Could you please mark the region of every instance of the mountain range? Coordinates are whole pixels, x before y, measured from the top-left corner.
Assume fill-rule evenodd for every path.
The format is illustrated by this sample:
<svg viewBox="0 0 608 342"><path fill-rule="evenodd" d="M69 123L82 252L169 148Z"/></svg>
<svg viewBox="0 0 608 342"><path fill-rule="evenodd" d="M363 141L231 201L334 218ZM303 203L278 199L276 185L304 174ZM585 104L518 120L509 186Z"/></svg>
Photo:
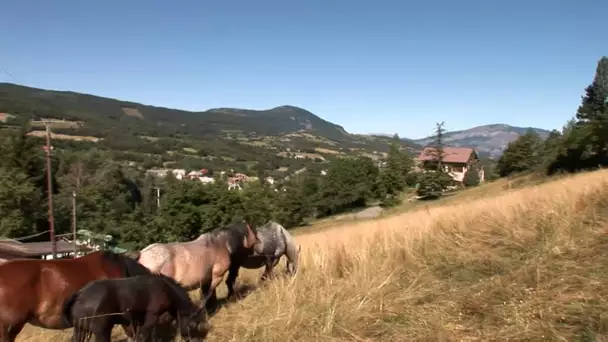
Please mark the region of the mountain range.
<svg viewBox="0 0 608 342"><path fill-rule="evenodd" d="M53 130L67 135L94 136L102 139L117 136L131 135L141 137L189 137L199 139L225 139L249 143L272 136L275 143L305 139L318 148L354 151L360 149L371 151L384 151L391 135L379 134L350 134L342 126L328 121L302 108L286 105L266 110L254 110L234 108L216 108L198 112L159 107L68 91L45 90L8 83L0 83L0 113L5 113L4 117L21 118L51 118L73 123ZM528 129L501 124L492 124L459 131L445 133L445 144L453 146L472 146L483 156L498 157L509 142L514 140ZM421 139L401 139L402 144L411 151L417 151L432 141L432 137ZM544 137L548 134L547 130L531 128Z"/></svg>
<svg viewBox="0 0 608 342"><path fill-rule="evenodd" d="M534 131L544 139L549 135L550 131L544 129L529 127L517 127L504 124L492 124L488 125L478 126L469 129L449 132L446 132L444 136L444 144L456 147L474 147L480 155L493 158L499 157L507 146L509 142L513 141L530 129ZM411 140L413 142L423 146L432 143L435 138L431 136L426 138Z"/></svg>

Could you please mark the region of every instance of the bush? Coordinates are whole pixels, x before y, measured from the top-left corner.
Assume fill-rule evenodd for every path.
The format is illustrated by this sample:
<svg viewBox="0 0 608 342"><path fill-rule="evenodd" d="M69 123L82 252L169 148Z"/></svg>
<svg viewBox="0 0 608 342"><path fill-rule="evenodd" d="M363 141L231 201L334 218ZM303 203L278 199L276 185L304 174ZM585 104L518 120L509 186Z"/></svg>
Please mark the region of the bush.
<svg viewBox="0 0 608 342"><path fill-rule="evenodd" d="M463 180L464 185L467 187L472 187L480 185L479 169L475 167L470 167L465 173Z"/></svg>
<svg viewBox="0 0 608 342"><path fill-rule="evenodd" d="M417 190L417 194L428 199L435 199L441 197L442 193L447 187L453 183L451 176L444 172L424 172L419 177L419 185Z"/></svg>

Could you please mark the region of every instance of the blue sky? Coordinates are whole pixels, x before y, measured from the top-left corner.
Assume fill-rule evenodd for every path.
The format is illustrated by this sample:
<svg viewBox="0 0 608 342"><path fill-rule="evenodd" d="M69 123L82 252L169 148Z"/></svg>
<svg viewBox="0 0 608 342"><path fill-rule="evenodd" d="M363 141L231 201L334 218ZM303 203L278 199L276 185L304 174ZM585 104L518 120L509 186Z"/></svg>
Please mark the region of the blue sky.
<svg viewBox="0 0 608 342"><path fill-rule="evenodd" d="M0 71L0 80L38 87L82 92L156 105L192 110L225 107L264 109L286 104L300 106L355 133L398 133L404 137L418 138L431 134L435 123L443 120L450 131L478 125L496 123L558 129L574 115L584 88L591 82L598 58L608 54L608 42L605 37L608 0L508 0L431 0L421 1L391 0L262 0L146 1L18 0L3 3L0 13L0 64L10 75Z"/></svg>

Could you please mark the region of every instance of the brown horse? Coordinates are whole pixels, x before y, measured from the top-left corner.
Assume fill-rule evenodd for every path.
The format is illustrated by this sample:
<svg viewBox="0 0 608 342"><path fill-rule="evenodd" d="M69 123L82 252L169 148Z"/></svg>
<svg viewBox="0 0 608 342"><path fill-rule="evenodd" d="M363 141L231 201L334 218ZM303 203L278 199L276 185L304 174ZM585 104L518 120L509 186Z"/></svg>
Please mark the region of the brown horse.
<svg viewBox="0 0 608 342"><path fill-rule="evenodd" d="M158 243L152 244L143 249L137 257L139 262L153 272L162 274L174 279L183 287L189 290L200 288L201 292L201 298L205 305L223 278L225 273L231 268L232 260L239 259L239 255L247 255L253 253L253 248L257 242L257 235L255 229L245 222L222 227L201 235L195 240L187 242L162 244ZM231 282L228 287L230 297L235 293Z"/></svg>
<svg viewBox="0 0 608 342"><path fill-rule="evenodd" d="M76 259L41 260L37 259L24 259L12 260L0 265L0 342L13 342L26 323L36 326L49 329L65 329L70 327L62 317L62 309L65 300L88 283L97 279L120 278L150 274L149 270L132 259L125 256L106 251L97 251ZM123 326L128 335L132 337L132 332L129 327Z"/></svg>

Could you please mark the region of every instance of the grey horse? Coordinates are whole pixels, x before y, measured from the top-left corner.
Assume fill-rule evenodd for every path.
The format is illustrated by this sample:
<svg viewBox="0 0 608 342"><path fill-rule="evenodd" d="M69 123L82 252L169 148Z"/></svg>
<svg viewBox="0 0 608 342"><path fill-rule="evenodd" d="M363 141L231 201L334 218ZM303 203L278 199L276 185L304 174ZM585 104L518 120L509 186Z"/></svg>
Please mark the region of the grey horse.
<svg viewBox="0 0 608 342"><path fill-rule="evenodd" d="M261 278L264 279L272 275L273 268L277 265L283 255L286 255L286 272L292 276L297 273L299 257L301 246L297 246L293 237L282 225L274 221L269 222L257 228L257 233L258 241L254 247L254 253L246 258L240 266L249 269L257 269L265 265L265 270Z"/></svg>
<svg viewBox="0 0 608 342"><path fill-rule="evenodd" d="M277 265L283 255L287 257L286 272L293 277L296 273L298 268L299 255L301 250L301 246L297 246L293 237L283 226L276 222L272 221L256 228L257 241L253 248L253 253L247 256L233 259L226 279L226 283L229 288L233 288L240 268L255 269L265 266L265 270L260 280L264 280L271 276L273 268ZM210 302L214 302L217 300L215 288L211 293Z"/></svg>

